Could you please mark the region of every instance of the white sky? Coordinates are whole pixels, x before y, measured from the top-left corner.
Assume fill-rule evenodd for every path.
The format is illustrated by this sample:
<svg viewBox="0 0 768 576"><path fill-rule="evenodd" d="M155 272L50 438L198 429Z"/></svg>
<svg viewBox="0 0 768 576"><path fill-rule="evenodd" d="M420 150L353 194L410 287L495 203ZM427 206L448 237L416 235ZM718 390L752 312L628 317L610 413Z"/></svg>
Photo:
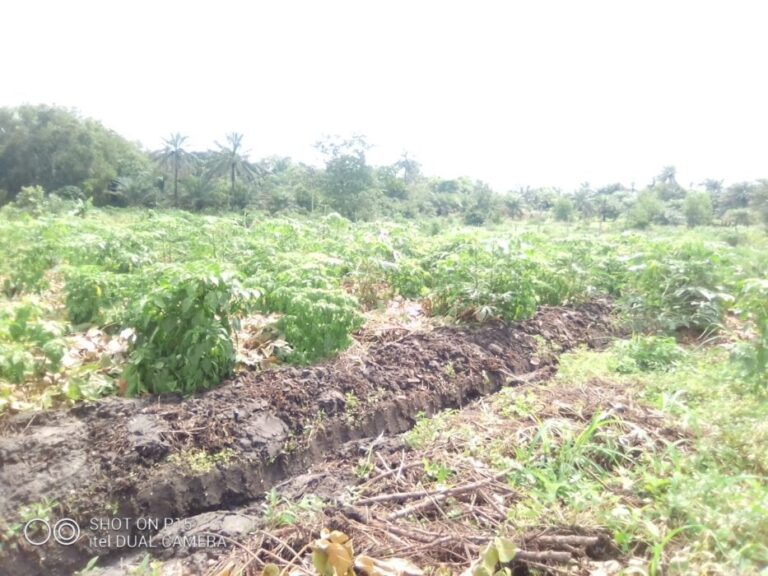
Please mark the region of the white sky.
<svg viewBox="0 0 768 576"><path fill-rule="evenodd" d="M208 1L4 0L0 25L0 106L49 102L72 107L152 149L160 147L162 138L177 130L189 136L192 149L206 149L230 131L242 132L253 159L275 153L317 163L312 145L323 134L364 133L375 146L370 158L377 163L392 162L405 149L422 162L425 173L450 177L465 175L485 180L501 191L522 184L574 188L584 180L599 185L615 181L643 185L666 164L675 164L682 185L712 176L730 181L768 177L768 3L760 1L609 0L517 1L374 1L358 0Z"/></svg>

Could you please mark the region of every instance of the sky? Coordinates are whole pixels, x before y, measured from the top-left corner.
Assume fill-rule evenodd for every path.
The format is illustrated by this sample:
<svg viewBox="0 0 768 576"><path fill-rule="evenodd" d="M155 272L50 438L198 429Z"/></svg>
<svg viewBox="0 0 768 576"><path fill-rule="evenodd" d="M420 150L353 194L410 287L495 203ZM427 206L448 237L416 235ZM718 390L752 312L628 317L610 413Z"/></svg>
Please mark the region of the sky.
<svg viewBox="0 0 768 576"><path fill-rule="evenodd" d="M322 160L312 145L326 134L364 134L374 146L368 156L374 164L392 163L405 151L420 161L426 174L450 178L464 175L485 181L501 191L525 185L573 189L587 181L595 187L617 181L642 187L667 164L676 166L680 184L697 183L709 177L731 182L768 177L768 3L762 1L614 0L463 1L389 0L175 1L4 0L0 32L0 106L45 103L72 107L152 150L162 147L163 138L176 131L188 136L190 149L209 149L228 132L241 132L252 159L279 154L317 165Z"/></svg>

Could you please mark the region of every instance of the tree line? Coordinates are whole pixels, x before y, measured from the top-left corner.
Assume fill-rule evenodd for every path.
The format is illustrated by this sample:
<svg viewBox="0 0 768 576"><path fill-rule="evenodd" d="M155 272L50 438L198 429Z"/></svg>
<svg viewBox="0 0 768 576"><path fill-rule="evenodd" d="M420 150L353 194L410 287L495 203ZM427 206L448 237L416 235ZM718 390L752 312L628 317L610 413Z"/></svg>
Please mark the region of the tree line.
<svg viewBox="0 0 768 576"><path fill-rule="evenodd" d="M315 145L324 157L324 166L318 168L286 157L273 156L254 161L249 160L242 133L230 133L210 151L190 151L184 134L170 134L161 150L147 151L105 127L68 109L41 105L0 108L0 204L32 205L40 209L50 199L106 206L171 207L196 211L255 210L273 213L310 213L334 211L354 220L389 217L455 216L472 225L505 218L552 218L563 221L624 219L629 226L643 228L653 224L685 224L692 226L714 223L741 225L762 221L768 224L768 179L724 185L723 181L711 179L686 189L677 182L675 167L666 167L641 190L618 183L593 189L587 182L570 193L554 188L525 188L499 193L482 181L467 178L445 179L425 176L418 161L406 153L390 165L372 166L366 157L371 146L363 136L324 138Z"/></svg>

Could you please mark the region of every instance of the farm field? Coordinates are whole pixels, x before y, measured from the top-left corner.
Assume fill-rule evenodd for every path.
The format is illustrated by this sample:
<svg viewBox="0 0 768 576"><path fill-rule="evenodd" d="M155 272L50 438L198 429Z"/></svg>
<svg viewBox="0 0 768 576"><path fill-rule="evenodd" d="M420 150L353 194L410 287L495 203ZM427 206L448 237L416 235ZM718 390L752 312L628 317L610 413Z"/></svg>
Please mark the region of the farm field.
<svg viewBox="0 0 768 576"><path fill-rule="evenodd" d="M0 216L0 452L0 574L180 574L345 573L351 568L381 575L508 570L510 574L762 574L768 565L768 461L764 447L768 438L768 236L752 227L660 227L626 232L616 225L515 222L468 228L445 220L355 223L335 214L312 218L266 218L257 214L206 216L174 211L92 209L78 215ZM74 519L82 533L74 545L30 545L23 528L30 519ZM136 526L135 518L177 519L171 526ZM196 534L206 546L156 544ZM131 546L127 537L148 539L144 546Z"/></svg>

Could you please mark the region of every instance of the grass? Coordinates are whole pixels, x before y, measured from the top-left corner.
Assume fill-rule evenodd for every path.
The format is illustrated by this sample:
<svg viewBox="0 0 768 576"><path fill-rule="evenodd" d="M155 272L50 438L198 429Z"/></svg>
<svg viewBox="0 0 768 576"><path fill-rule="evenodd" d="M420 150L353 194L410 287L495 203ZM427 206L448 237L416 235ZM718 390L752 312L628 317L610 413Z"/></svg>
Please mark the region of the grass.
<svg viewBox="0 0 768 576"><path fill-rule="evenodd" d="M410 448L426 450L438 444L449 446L500 470L512 469L509 480L521 497L507 510L509 530L519 537L547 526L571 527L610 533L628 573L667 574L766 574L768 563L768 405L766 394L743 382L721 346L682 350L672 340L636 337L603 351L579 350L562 356L559 375L546 386L508 388L468 410L421 419L405 439Z"/></svg>
<svg viewBox="0 0 768 576"><path fill-rule="evenodd" d="M274 529L286 526L309 523L322 516L324 504L321 499L313 495L306 495L297 501L281 497L274 488L265 494L265 499L261 506L262 510L262 518L267 528Z"/></svg>
<svg viewBox="0 0 768 576"><path fill-rule="evenodd" d="M616 539L624 548L650 551L649 572L658 571L661 557L669 559L669 573L760 573L768 563L768 454L768 402L765 393L747 386L738 378L723 349L716 347L693 350L668 370L651 370L619 375L614 371L625 359L626 346L622 343L607 352L582 352L564 357L558 379L565 383L586 385L596 379L607 377L636 389L635 399L661 411L667 422L680 428L686 435L686 442L670 442L660 452L643 454L631 470L608 479L618 480L641 498L634 504L622 503L612 508L605 506L598 508L596 517L612 530Z"/></svg>

